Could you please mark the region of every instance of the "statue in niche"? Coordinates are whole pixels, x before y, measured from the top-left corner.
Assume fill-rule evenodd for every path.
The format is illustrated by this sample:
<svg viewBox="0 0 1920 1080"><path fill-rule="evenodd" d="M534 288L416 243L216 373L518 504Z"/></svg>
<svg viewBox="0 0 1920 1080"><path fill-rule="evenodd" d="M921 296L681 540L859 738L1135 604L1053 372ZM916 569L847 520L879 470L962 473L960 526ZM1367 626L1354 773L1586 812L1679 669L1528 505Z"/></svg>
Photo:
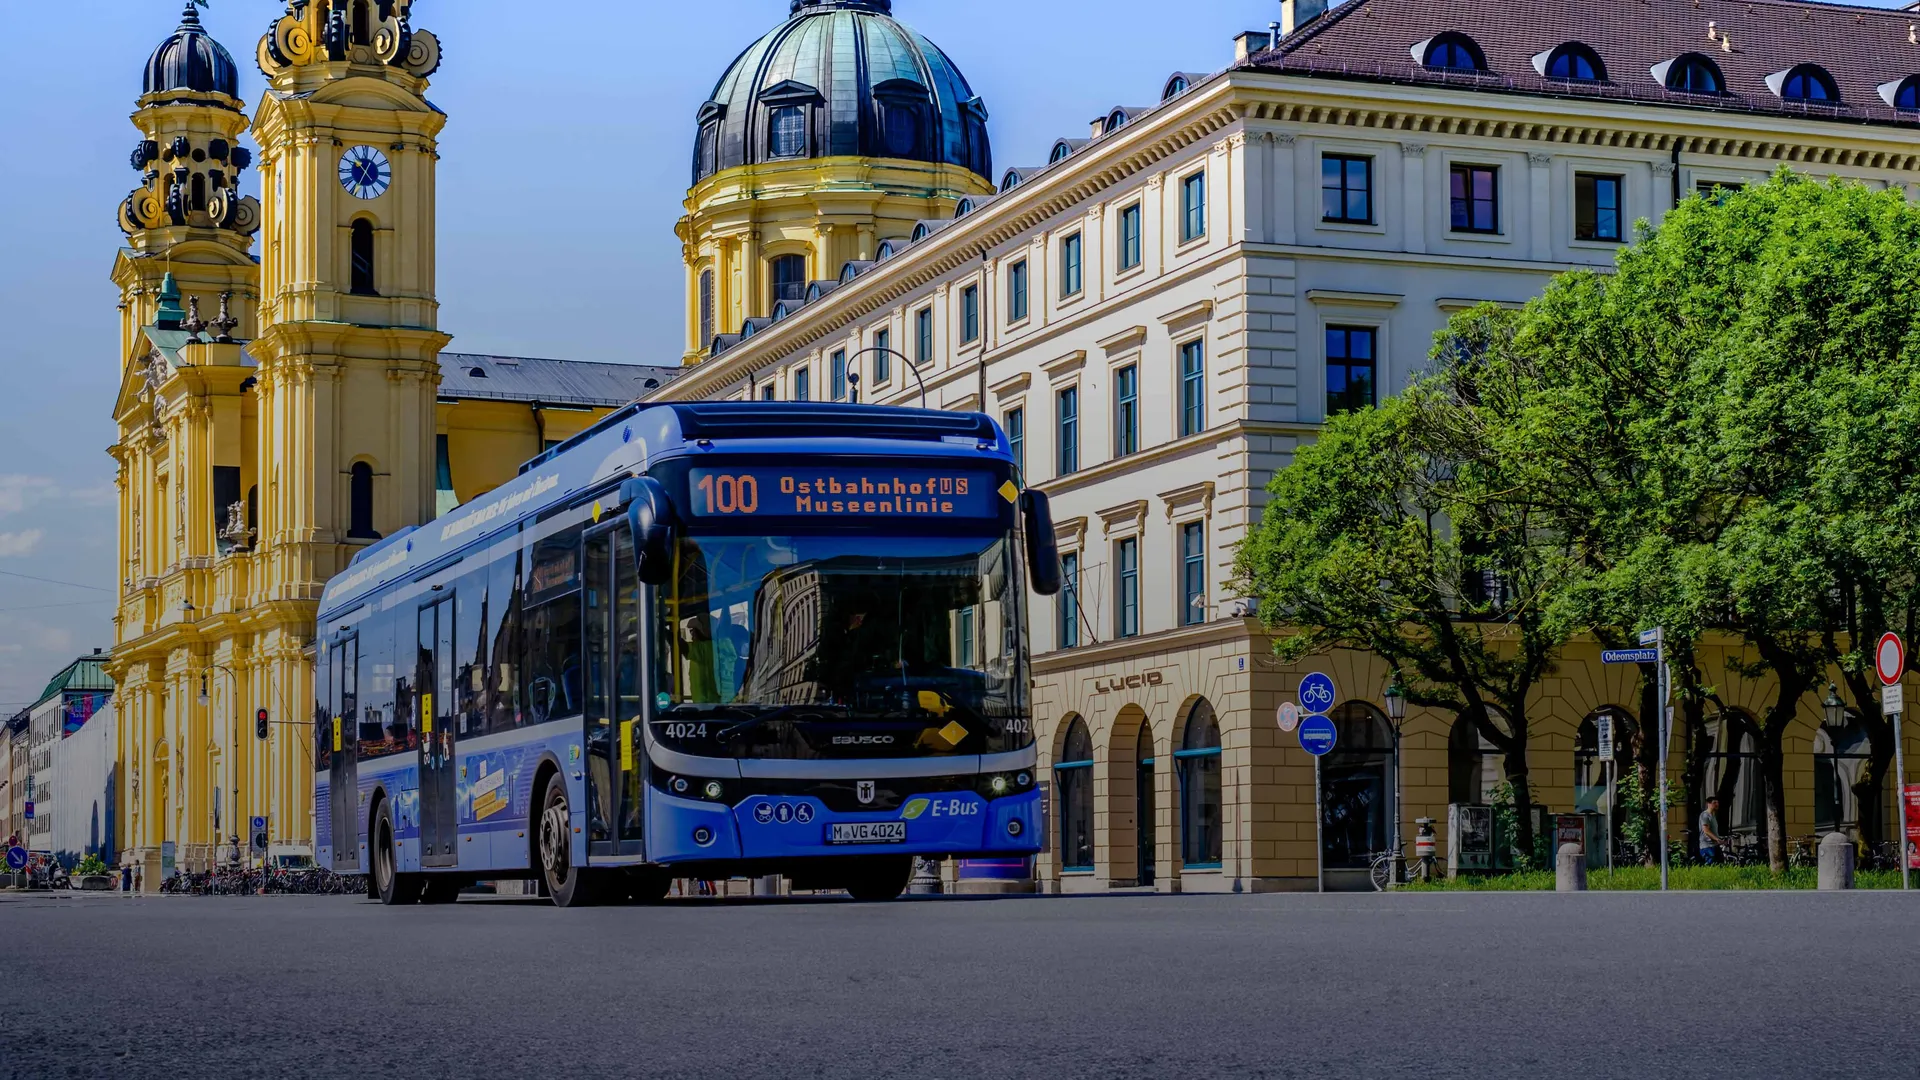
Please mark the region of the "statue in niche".
<svg viewBox="0 0 1920 1080"><path fill-rule="evenodd" d="M253 530L247 526L245 500L232 502L227 509L227 523L220 535L221 539L227 543L229 552L243 552L248 549L253 535Z"/></svg>

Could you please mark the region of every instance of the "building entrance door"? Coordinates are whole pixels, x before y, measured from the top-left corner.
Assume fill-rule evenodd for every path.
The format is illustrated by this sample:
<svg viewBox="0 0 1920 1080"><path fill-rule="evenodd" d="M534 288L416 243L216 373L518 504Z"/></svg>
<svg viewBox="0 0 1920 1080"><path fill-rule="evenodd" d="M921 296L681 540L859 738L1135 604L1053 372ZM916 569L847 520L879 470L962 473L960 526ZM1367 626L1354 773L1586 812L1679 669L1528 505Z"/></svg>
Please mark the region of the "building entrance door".
<svg viewBox="0 0 1920 1080"><path fill-rule="evenodd" d="M456 866L458 831L455 765L456 710L454 670L458 655L454 639L454 598L447 598L420 610L418 620L418 657L415 687L419 688L418 717L420 732L420 796L421 864L426 867Z"/></svg>

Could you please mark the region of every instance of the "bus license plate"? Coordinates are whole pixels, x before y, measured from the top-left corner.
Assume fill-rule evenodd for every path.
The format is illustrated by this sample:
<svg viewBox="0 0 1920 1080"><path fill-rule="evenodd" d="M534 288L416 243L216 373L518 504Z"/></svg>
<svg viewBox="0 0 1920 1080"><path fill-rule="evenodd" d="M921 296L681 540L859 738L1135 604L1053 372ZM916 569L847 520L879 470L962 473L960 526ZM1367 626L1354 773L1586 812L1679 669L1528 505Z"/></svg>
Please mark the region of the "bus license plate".
<svg viewBox="0 0 1920 1080"><path fill-rule="evenodd" d="M828 843L835 844L903 843L906 839L906 823L902 821L879 822L834 823L830 825Z"/></svg>

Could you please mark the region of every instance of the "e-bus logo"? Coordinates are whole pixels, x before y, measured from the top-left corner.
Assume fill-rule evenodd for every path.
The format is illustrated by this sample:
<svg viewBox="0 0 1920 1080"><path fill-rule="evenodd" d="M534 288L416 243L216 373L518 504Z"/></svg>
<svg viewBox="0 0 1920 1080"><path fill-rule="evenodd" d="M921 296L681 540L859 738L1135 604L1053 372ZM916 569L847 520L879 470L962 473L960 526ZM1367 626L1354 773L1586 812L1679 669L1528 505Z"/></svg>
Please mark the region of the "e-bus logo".
<svg viewBox="0 0 1920 1080"><path fill-rule="evenodd" d="M942 817L966 817L977 816L981 811L981 804L977 801L959 797L945 798L916 797L905 804L902 810L902 820L916 820L923 816L935 818Z"/></svg>

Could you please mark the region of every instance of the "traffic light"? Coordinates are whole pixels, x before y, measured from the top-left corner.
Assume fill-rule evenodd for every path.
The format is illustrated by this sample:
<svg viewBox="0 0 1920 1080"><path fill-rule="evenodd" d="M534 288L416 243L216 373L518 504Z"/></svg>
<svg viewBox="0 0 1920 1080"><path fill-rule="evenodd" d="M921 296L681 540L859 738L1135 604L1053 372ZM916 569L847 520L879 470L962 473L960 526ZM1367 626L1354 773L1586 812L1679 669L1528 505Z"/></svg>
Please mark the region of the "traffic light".
<svg viewBox="0 0 1920 1080"><path fill-rule="evenodd" d="M258 739L264 740L268 738L269 732L269 713L267 709L261 708L256 713L256 735Z"/></svg>

